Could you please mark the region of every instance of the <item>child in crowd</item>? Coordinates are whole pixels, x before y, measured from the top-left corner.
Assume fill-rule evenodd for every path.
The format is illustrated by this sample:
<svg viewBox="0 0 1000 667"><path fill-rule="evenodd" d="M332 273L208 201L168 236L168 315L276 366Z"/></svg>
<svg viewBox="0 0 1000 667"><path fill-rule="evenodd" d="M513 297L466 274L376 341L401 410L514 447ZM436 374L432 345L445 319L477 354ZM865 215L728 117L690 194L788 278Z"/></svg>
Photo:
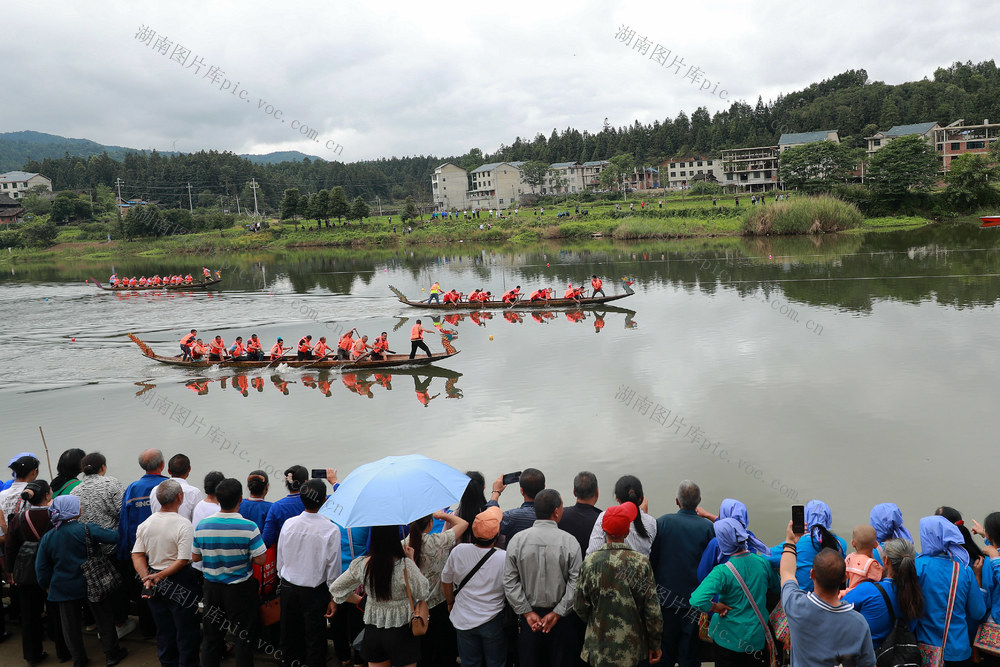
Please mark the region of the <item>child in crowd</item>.
<svg viewBox="0 0 1000 667"><path fill-rule="evenodd" d="M881 580L883 575L883 568L873 557L873 551L878 545L875 529L866 523L855 527L852 537L852 542L855 552L846 557L847 588L839 593L841 597L861 583L866 581L877 582Z"/></svg>

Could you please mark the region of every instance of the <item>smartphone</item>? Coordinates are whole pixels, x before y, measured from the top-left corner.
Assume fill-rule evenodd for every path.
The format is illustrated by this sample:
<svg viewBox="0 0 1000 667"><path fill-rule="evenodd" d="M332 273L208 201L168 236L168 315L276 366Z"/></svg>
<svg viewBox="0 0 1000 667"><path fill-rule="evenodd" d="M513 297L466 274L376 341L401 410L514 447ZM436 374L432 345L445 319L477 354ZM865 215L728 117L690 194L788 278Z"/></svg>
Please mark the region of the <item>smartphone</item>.
<svg viewBox="0 0 1000 667"><path fill-rule="evenodd" d="M502 483L506 486L518 482L521 474L521 470L516 472L508 473L503 475L502 479Z"/></svg>
<svg viewBox="0 0 1000 667"><path fill-rule="evenodd" d="M311 479L326 479L327 476L326 469L311 469Z"/></svg>
<svg viewBox="0 0 1000 667"><path fill-rule="evenodd" d="M805 533L805 528L804 505L792 505L792 532L798 535Z"/></svg>

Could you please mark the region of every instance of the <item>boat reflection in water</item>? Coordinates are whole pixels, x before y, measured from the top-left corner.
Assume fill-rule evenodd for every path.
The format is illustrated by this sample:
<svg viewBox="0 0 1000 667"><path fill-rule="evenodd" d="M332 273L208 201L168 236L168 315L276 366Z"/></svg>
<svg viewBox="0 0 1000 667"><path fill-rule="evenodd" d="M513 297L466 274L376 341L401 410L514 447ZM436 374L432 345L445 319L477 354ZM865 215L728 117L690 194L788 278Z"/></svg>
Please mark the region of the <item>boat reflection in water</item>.
<svg viewBox="0 0 1000 667"><path fill-rule="evenodd" d="M336 387L341 386L360 397L375 398L376 393L389 391L401 389L400 382L408 384L403 378L411 376L416 399L425 406L442 395L449 399L463 399L463 391L456 385L462 373L433 366L411 369L384 369L380 371L354 371L341 374L322 371L300 374L297 379L285 378L279 373L264 377L239 374L217 378L197 378L186 381L183 385L200 397L209 394L211 386L217 383L216 391L226 392L234 391L246 398L255 393L265 393L265 387L269 385L282 394L288 396L299 387L316 390L326 397L333 397ZM137 397L155 388L156 384L148 382L135 382L141 389L136 393Z"/></svg>
<svg viewBox="0 0 1000 667"><path fill-rule="evenodd" d="M633 329L638 327L638 323L633 319L637 311L613 306L606 306L598 309L588 309L549 311L540 310L524 311L505 310L481 311L474 311L466 313L451 313L439 318L433 318L433 324L439 331L453 336L457 333L453 330L444 329L444 324L456 327L466 320L477 326L486 327L491 320L504 321L513 324L522 324L533 321L542 324L546 324L563 314L568 322L592 325L597 334L605 327L607 316L615 314L625 314L624 329ZM407 318L400 318L397 328L405 324Z"/></svg>

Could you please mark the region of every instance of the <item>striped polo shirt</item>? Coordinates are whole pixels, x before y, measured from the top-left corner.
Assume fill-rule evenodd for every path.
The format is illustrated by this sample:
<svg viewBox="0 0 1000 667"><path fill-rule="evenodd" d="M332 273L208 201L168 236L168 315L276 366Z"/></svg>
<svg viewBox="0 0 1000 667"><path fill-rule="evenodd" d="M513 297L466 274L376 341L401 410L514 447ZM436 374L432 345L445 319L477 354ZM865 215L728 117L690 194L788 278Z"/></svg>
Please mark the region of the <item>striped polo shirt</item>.
<svg viewBox="0 0 1000 667"><path fill-rule="evenodd" d="M264 554L266 549L256 524L234 512L218 512L198 522L194 535L192 553L201 555L205 580L215 583L230 584L242 583L252 576L252 558Z"/></svg>

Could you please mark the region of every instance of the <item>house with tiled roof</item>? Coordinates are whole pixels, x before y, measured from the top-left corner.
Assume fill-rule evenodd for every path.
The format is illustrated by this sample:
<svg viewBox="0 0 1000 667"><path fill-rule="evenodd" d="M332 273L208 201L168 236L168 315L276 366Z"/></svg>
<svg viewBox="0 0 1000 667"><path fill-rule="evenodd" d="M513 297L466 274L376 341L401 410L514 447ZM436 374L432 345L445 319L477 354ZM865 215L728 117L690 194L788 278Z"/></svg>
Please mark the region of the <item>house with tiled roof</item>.
<svg viewBox="0 0 1000 667"><path fill-rule="evenodd" d="M936 150L941 157L941 171L946 172L950 170L951 161L960 155L967 153L988 153L991 144L1000 139L1000 123L991 123L985 118L982 124L966 124L965 119L959 119L942 128L935 130L933 140Z"/></svg>
<svg viewBox="0 0 1000 667"><path fill-rule="evenodd" d="M912 135L919 135L925 139L929 144L933 144L935 131L942 128L937 122L926 122L922 123L892 126L889 130L876 133L870 137L866 137L868 144L867 153L868 159L882 147L886 145L895 138Z"/></svg>
<svg viewBox="0 0 1000 667"><path fill-rule="evenodd" d="M778 144L779 153L792 147L822 141L832 141L836 143L840 143L839 130L820 130L816 131L795 133L784 133L780 136Z"/></svg>
<svg viewBox="0 0 1000 667"><path fill-rule="evenodd" d="M50 193L52 190L51 179L37 173L21 171L10 171L0 175L0 194L6 195L15 200L23 198L29 189L37 185L44 185Z"/></svg>
<svg viewBox="0 0 1000 667"><path fill-rule="evenodd" d="M543 194L558 193L578 193L585 190L584 179L584 166L577 161L554 163L550 165L550 171L546 176Z"/></svg>
<svg viewBox="0 0 1000 667"><path fill-rule="evenodd" d="M530 191L524 182L520 167L525 162L500 162L484 164L471 171L471 189L466 192L466 201L471 208L478 209L506 209L516 202L519 196Z"/></svg>
<svg viewBox="0 0 1000 667"><path fill-rule="evenodd" d="M0 225L5 224L11 224L19 222L24 213L24 208L17 202L9 196L4 194L0 194Z"/></svg>

